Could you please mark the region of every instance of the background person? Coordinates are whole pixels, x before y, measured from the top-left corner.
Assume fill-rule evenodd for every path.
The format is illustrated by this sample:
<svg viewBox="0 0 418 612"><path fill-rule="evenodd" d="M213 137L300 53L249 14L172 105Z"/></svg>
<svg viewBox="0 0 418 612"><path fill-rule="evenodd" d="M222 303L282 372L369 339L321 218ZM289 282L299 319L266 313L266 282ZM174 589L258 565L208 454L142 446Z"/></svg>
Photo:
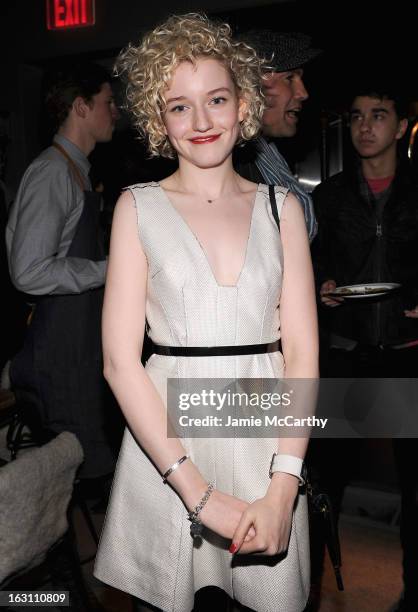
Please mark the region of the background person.
<svg viewBox="0 0 418 612"><path fill-rule="evenodd" d="M100 327L104 280L107 266L100 225L101 195L91 190L88 156L98 142L111 141L117 115L109 75L101 66L85 63L59 72L50 84L46 98L47 110L55 121L57 130L52 144L35 159L24 174L15 200L11 208L6 231L6 241L11 279L18 290L28 295L28 300L35 305L23 348L11 363L11 380L16 393L31 403L40 416L42 427L57 432L68 430L76 434L82 444L85 457L80 473L83 478L94 478L112 473L115 462L115 448L119 442L115 427L116 412L112 408L113 401L102 374L101 333Z"/></svg>
<svg viewBox="0 0 418 612"><path fill-rule="evenodd" d="M264 74L262 82L266 104L262 120L262 134L243 153L237 149L236 162L236 169L243 176L253 181L284 186L294 193L303 207L310 241L314 238L317 228L311 196L305 191L291 171L277 144L273 139L294 137L297 131L299 116L308 95L303 79L304 67L312 60L320 54L320 50L312 48L310 36L300 33L275 32L268 30L257 30L243 35L243 39L251 45L273 70Z"/></svg>
<svg viewBox="0 0 418 612"><path fill-rule="evenodd" d="M417 377L418 337L418 276L416 262L418 238L418 181L406 158L399 154L398 146L407 129L407 104L399 93L400 88L377 76L357 87L350 109L350 128L351 140L356 154L354 163L316 188L313 194L320 230L313 246L321 301L327 310L323 315L324 324L329 332L329 354L325 356L322 375L332 377L375 377L400 378ZM415 610L417 606L418 536L418 508L416 463L418 447L414 439L394 439L395 462L398 470L402 501L401 523L405 592L399 610ZM317 442L321 478L332 494L338 512L344 489L352 471L356 455L353 441L347 442L322 440ZM329 295L337 285L392 282L401 284L401 290L382 296L359 300L340 299ZM329 458L339 452L342 461L330 462Z"/></svg>

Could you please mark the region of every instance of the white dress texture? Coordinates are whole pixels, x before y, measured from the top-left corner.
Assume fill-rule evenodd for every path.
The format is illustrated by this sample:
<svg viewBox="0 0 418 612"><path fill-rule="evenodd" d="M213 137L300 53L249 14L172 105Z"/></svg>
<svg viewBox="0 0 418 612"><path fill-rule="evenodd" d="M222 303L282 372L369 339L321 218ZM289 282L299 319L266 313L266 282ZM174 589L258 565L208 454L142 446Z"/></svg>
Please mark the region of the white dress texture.
<svg viewBox="0 0 418 612"><path fill-rule="evenodd" d="M289 547L285 557L233 556L227 551L230 542L205 529L201 541L192 540L186 507L171 487L163 482L160 474L127 428L122 444L95 566L94 575L105 583L131 594L167 612L190 612L193 607L194 593L201 588L212 585L222 589L242 604L258 612L302 612L307 600L309 591L309 543L306 493L298 494L293 515ZM156 344L171 346L224 346L269 343L280 338L279 306L283 271L283 257L280 233L272 214L267 185L259 185L254 202L244 264L235 286L218 285L203 249L182 216L178 213L158 183L147 183L129 187L135 199L139 237L148 261L148 277L146 315L150 336ZM264 495L269 485L268 469L272 454L277 448L277 439L273 438L186 438L181 441L204 477L221 491L251 502ZM152 355L145 368L165 403L167 394L167 378L281 378L285 371L281 352L251 355L213 357L179 357ZM287 190L277 186L275 190L279 217Z"/></svg>

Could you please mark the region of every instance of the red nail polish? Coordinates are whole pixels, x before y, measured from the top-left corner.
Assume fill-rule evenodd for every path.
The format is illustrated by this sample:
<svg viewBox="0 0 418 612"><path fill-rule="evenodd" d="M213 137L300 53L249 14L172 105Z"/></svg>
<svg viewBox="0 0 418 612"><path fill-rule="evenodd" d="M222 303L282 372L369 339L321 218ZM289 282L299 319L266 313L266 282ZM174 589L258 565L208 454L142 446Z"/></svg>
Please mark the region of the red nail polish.
<svg viewBox="0 0 418 612"><path fill-rule="evenodd" d="M233 554L237 551L238 547L238 545L234 543L232 543L229 549L229 551L232 555Z"/></svg>

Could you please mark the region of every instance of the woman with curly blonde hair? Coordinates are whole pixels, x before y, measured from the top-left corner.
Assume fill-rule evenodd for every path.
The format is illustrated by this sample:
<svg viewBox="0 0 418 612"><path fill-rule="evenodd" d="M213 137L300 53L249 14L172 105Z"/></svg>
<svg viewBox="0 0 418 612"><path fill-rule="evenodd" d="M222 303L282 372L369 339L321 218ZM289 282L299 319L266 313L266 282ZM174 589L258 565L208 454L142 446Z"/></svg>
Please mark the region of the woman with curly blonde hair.
<svg viewBox="0 0 418 612"><path fill-rule="evenodd" d="M296 198L284 189L253 184L235 173L231 162L234 145L257 135L264 104L260 90L262 63L252 48L233 39L228 25L214 23L201 14L175 15L146 35L138 46L129 46L119 57L118 70L127 80L127 98L137 129L148 141L150 154L178 158L179 168L164 181L131 186L120 196L114 215L103 318L104 372L128 422L95 566L95 576L159 610L178 612L191 612L196 591L214 585L241 604L259 612L302 612L309 590L309 561L306 502L301 473L307 438L245 438L224 429L219 406L207 412L213 430L209 432L196 420L179 432L178 423L191 423L197 394L180 394L195 399L184 412L166 411L171 388L190 390L194 379L207 379L198 396L207 400L211 379L317 377L317 338L314 287L304 218ZM145 325L155 350L144 369L140 362Z"/></svg>

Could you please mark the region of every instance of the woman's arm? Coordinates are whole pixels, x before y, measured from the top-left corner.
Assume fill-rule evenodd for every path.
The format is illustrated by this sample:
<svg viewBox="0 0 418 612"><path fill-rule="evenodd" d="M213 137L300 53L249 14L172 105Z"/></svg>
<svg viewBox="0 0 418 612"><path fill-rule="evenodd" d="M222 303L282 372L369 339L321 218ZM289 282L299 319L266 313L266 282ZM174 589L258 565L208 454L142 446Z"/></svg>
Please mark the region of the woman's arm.
<svg viewBox="0 0 418 612"><path fill-rule="evenodd" d="M318 375L318 341L317 316L314 281L308 239L304 217L299 203L291 193L287 195L282 212L280 227L284 258L283 282L280 307L281 336L285 366L285 377L291 379L316 379ZM297 477L277 471L273 476L265 497L249 506L233 538L233 547L241 553L258 552L265 554L274 554L286 550L290 534L291 517L299 483ZM308 437L295 438L283 437L278 440L278 449L281 454L293 455L304 459L308 442ZM306 405L306 416L312 413L312 404L315 398L310 396L311 386L298 384L299 396L296 400L298 412L305 399L311 405ZM250 525L254 526L256 535L252 540L241 545Z"/></svg>
<svg viewBox="0 0 418 612"><path fill-rule="evenodd" d="M110 250L103 311L103 337L104 373L131 429L141 446L162 474L180 458L186 454L185 450L179 439L167 437L167 411L160 396L140 361L144 334L147 278L147 260L138 237L136 213L131 193L125 191L117 202L113 219ZM216 491L202 513L202 522L225 537L231 537L247 504L242 501ZM169 476L169 483L177 492L189 510L195 507L207 490L207 483L191 460L187 460Z"/></svg>
<svg viewBox="0 0 418 612"><path fill-rule="evenodd" d="M149 455L159 471L163 473L181 457L186 453L178 438L167 438L167 414L161 398L141 363L141 354L144 336L147 277L147 261L138 237L136 213L131 193L126 191L119 199L114 212L102 321L104 365L104 374L120 406L129 425L144 451ZM170 482L176 489L188 507L192 507L200 498L206 488L206 482L191 462L187 461L170 476Z"/></svg>

